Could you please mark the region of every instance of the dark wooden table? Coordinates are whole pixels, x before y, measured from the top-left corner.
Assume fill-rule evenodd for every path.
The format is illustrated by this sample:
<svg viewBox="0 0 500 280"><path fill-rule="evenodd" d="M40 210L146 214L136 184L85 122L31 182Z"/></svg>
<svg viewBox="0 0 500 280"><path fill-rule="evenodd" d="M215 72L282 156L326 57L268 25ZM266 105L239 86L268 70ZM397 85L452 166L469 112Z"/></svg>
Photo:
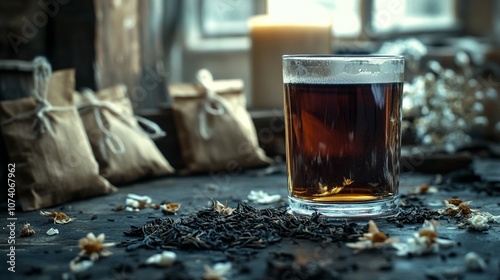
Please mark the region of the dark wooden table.
<svg viewBox="0 0 500 280"><path fill-rule="evenodd" d="M2 202L0 216L3 222L0 239L1 249L0 279L201 279L204 272L203 266L227 261L224 252L208 250L175 250L178 258L173 266L164 268L142 265L147 258L161 250L138 249L130 252L123 247L111 247L113 255L99 259L91 269L78 274L70 273L69 262L79 254L78 240L91 232L96 234L105 233L107 242L120 242L131 239L123 234L133 226L141 226L152 219L165 216L160 210L144 209L138 212L112 211L116 206L124 204L128 193L151 196L154 202L168 201L182 203L181 208L177 215L171 217L175 219L206 208L209 201L217 200L233 207L245 200L251 190L262 190L272 194L281 194L283 201L273 205L261 205L249 204L260 208L277 206L286 204L286 176L284 164L278 164L269 168L250 170L231 175L224 173L184 177L168 177L145 181L121 187L117 193L82 201L78 201L45 210L50 211L63 211L77 220L63 225L55 225L36 211L23 213L16 211L15 262L15 274L7 270L6 259L10 246L7 242L9 233L6 204ZM329 263L329 273L324 279L500 279L500 224L492 224L488 231L475 232L457 228L457 223L453 219L440 221L442 225L439 229L440 236L457 241L458 245L429 255L408 257L398 257L392 249L364 251L356 254L343 243L324 243L307 240L285 239L264 249L255 249L255 253L243 261L233 261L231 273L226 279L319 279L307 272L307 268ZM479 159L469 170L460 170L444 178L437 194L418 195L424 205L431 208L443 208L442 200L457 197L472 201L471 207L495 215L500 215L500 184L494 181L485 182L500 172L491 172L499 165L499 160L484 161ZM422 174L414 172L404 172L401 177L400 193L404 196L423 183L435 182L437 174ZM383 219L377 221L380 229L390 235L405 239L420 228L422 224L409 224L399 227ZM291 254L303 265L301 269L279 271L271 264L279 254ZM481 272L462 270L465 266L464 255L473 250L487 261L487 269ZM34 236L21 238L18 231L25 222L29 223L36 232ZM48 236L45 232L52 227L61 231L58 235ZM356 221L365 225L367 221Z"/></svg>

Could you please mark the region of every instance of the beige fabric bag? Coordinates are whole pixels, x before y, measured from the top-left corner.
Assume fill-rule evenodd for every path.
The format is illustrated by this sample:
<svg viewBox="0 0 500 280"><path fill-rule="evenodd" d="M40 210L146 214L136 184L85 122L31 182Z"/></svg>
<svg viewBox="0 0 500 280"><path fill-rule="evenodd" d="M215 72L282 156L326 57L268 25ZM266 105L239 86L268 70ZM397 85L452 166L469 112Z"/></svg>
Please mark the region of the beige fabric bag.
<svg viewBox="0 0 500 280"><path fill-rule="evenodd" d="M186 169L181 172L186 173L194 173L224 171L231 173L237 172L247 168L267 165L273 162L259 146L255 128L251 118L246 108L246 101L243 92L243 84L241 80L231 80L213 81L210 72L206 70L200 70L197 75L199 81L204 85L182 84L171 84L168 91L173 99L172 107L178 136Z"/></svg>
<svg viewBox="0 0 500 280"><path fill-rule="evenodd" d="M125 184L141 178L171 174L175 171L158 149L152 138L163 136L164 132L155 124L143 118L134 115L133 109L124 85L117 85L95 93L89 90L83 90L80 95L76 93L77 105L95 156L99 164L100 174L114 184ZM140 127L139 122L143 125L154 131L153 135L147 133Z"/></svg>
<svg viewBox="0 0 500 280"><path fill-rule="evenodd" d="M34 63L34 81L33 97L0 102L0 119L4 139L11 163L15 165L15 181L16 195L23 211L49 207L71 201L114 192L117 189L98 173L98 166L95 160L82 123L76 108L73 104L74 74L73 70L58 71L52 74L50 66L44 58L35 58Z"/></svg>

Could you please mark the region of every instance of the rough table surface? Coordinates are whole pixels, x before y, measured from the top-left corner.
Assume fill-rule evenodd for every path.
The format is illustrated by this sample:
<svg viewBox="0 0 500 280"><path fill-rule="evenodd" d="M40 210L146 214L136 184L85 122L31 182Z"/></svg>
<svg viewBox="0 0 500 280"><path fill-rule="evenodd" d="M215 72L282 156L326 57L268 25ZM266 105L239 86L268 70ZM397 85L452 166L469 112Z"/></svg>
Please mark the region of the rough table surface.
<svg viewBox="0 0 500 280"><path fill-rule="evenodd" d="M77 241L91 232L96 234L105 233L107 242L121 243L132 238L124 235L133 226L139 227L156 218L168 218L177 219L207 208L210 201L216 200L234 207L247 200L247 196L251 190L262 190L271 194L280 194L283 201L269 205L247 204L260 208L284 206L287 192L285 168L281 163L269 168L250 170L236 174L221 173L183 177L168 177L145 181L121 187L117 193L62 205L44 211L62 211L75 219L72 223L55 225L37 211L27 212L16 211L15 262L15 273L7 271L6 260L11 245L7 244L9 233L6 202L2 202L0 216L3 221L1 232L1 279L202 279L205 265L211 266L220 262L231 262L232 268L226 279L439 279L500 279L500 224L491 224L487 231L472 231L458 227L454 219L440 220L439 236L457 241L458 245L450 248L442 248L437 253L408 257L397 256L391 247L356 253L342 242L318 242L309 240L284 238L280 241L265 248L253 250L246 258L230 259L223 251L211 250L173 250L177 255L177 262L168 268L143 265L146 259L163 250L141 248L130 251L123 246L110 247L113 255L101 258L87 271L76 273L70 272L69 263L80 251ZM471 202L471 208L500 216L500 188L498 183L485 183L472 171L480 172L480 164L476 164L474 170L462 171L443 177L428 174L402 173L400 191L403 200L410 198L407 194L420 185L427 183L438 186L438 192L411 196L424 207L439 209L444 207L442 200L457 197ZM150 196L155 203L166 202L182 203L177 215L164 215L162 211L149 208L137 212L114 211L115 206L124 205L128 193ZM398 225L384 219L376 219L379 229L391 236L405 240L421 228L421 223ZM475 252L485 260L487 265L485 271L471 271L466 269L464 257L468 252ZM36 231L35 235L23 238L18 235L22 225L27 222ZM282 265L277 260L281 256L292 256L291 266ZM60 233L49 237L45 232L51 228L57 228ZM354 221L360 225L366 225L367 221Z"/></svg>

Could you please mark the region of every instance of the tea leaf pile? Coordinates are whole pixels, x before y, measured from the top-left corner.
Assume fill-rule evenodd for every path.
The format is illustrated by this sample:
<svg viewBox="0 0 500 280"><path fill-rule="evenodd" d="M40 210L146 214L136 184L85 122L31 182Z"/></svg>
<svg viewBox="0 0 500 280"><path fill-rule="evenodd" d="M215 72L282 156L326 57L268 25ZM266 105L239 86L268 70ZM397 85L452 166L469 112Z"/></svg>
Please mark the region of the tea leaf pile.
<svg viewBox="0 0 500 280"><path fill-rule="evenodd" d="M125 242L121 245L127 246L128 251L138 248L144 248L219 250L225 250L233 248L264 248L285 238L306 239L321 242L343 242L354 241L366 231L366 226L360 226L354 223L341 222L329 219L318 214L314 214L310 216L295 216L287 213L286 209L274 208L258 209L246 204L239 204L231 215L224 215L212 209L205 209L190 215L181 217L177 219L167 218L159 218L148 222L142 227L134 227L124 235L131 237L139 237L139 239Z"/></svg>

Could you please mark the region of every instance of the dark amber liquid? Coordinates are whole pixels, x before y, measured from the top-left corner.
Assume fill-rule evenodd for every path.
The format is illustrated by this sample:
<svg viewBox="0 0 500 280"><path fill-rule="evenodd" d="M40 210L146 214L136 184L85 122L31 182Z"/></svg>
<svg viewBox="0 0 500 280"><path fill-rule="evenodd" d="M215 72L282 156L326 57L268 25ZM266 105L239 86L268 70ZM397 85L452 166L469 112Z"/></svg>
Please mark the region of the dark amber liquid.
<svg viewBox="0 0 500 280"><path fill-rule="evenodd" d="M396 195L399 182L399 163L401 119L402 83L384 83L380 84L284 84L285 102L288 178L289 193L295 198L324 202L322 203L362 202L382 200Z"/></svg>

